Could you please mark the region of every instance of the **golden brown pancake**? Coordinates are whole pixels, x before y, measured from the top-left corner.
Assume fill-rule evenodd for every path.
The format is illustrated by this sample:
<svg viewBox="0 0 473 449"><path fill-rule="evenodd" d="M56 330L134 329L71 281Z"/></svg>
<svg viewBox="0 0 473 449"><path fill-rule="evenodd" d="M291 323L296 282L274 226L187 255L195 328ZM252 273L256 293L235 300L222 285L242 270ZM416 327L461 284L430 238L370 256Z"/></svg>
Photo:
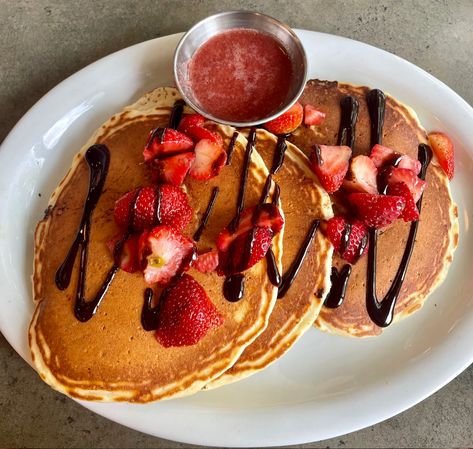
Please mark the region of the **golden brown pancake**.
<svg viewBox="0 0 473 449"><path fill-rule="evenodd" d="M444 280L458 242L458 230L457 209L451 197L448 179L434 157L427 171L427 186L424 193L422 209L416 241L406 277L397 302L394 320L398 321L421 308L426 298ZM300 127L290 139L308 155L314 144L336 145L341 115L340 100L347 95L355 96L360 104L353 155L370 154L370 120L365 96L371 88L335 82L311 80L307 84L300 101L304 105L309 103L327 114L321 127ZM382 328L373 323L367 312L365 294L367 259L366 255L354 265L343 304L335 309L323 307L315 324L320 329L329 332L358 337L377 335L382 332ZM382 144L417 159L418 144L427 142L426 132L419 123L413 110L387 95ZM386 294L398 268L411 225L398 219L394 224L379 233L378 244L377 294L380 299ZM345 211L339 193L333 196L335 214ZM334 265L340 269L345 263L338 255L334 255Z"/></svg>
<svg viewBox="0 0 473 449"><path fill-rule="evenodd" d="M206 336L193 346L164 348L157 341L153 332L144 331L140 322L145 284L141 273L118 272L95 315L88 322L80 322L74 317L73 309L78 273L78 257L70 285L65 291L59 291L54 282L55 272L65 257L79 226L89 181L89 170L84 158L84 152L93 143L103 143L110 149L110 165L103 191L92 217L86 296L91 297L97 290L114 261L105 243L118 232L113 219L114 202L130 189L151 183L144 165L142 153L150 130L158 126L166 126L171 106L177 97L175 89L157 89L104 124L75 158L71 169L52 196L47 216L38 225L35 239L34 296L37 306L30 326L29 339L33 361L40 376L55 389L77 398L102 401L148 402L193 393L234 364L240 354L265 328L276 299L277 290L268 279L265 258L246 272L245 294L243 299L235 303L227 302L223 295L223 278L214 273L203 274L192 269L188 272L204 287L208 296L225 320L221 327L210 329ZM237 139L231 165L225 166L218 177L204 183L187 178L186 187L195 214L185 233L191 236L197 228L210 196L213 186L218 185L220 189L212 215L199 243L199 250L214 246L217 235L234 216L241 169L247 141L241 134ZM260 156L254 151L250 165L245 207L255 205L259 200L268 172ZM283 232L273 239L273 249L280 268ZM228 130L218 128L228 146Z"/></svg>
<svg viewBox="0 0 473 449"><path fill-rule="evenodd" d="M205 388L214 388L246 377L266 367L284 354L313 323L319 313L330 286L330 276L332 256L332 245L319 230L316 234L296 278L284 297L278 299L269 320L268 327L243 353L235 364L221 376L208 384ZM273 180L280 186L285 218L285 228L283 242L283 271L286 272L294 261L315 219L325 220L332 217L332 209L329 196L322 188L309 166L307 157L292 144L288 142L283 165L273 176ZM272 167L278 137L260 128L257 133L256 148L268 168Z"/></svg>

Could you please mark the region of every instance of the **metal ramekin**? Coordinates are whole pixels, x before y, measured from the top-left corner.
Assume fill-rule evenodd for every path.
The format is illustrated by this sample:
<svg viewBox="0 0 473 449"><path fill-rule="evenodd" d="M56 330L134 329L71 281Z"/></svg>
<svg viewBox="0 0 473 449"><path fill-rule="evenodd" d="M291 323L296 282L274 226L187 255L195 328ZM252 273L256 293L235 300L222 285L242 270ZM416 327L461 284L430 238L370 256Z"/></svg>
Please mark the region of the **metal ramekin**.
<svg viewBox="0 0 473 449"><path fill-rule="evenodd" d="M264 123L277 117L291 107L297 100L303 91L307 76L307 60L305 51L299 39L291 28L275 19L261 13L246 11L229 11L210 16L194 25L181 39L175 51L174 58L174 76L177 87L187 104L200 114L214 121L238 127L246 127ZM256 121L246 122L235 122L221 119L202 109L194 99L186 84L188 63L197 49L210 38L223 31L236 28L247 28L264 32L274 37L282 43L293 63L293 77L287 101L281 109L271 116L262 117Z"/></svg>

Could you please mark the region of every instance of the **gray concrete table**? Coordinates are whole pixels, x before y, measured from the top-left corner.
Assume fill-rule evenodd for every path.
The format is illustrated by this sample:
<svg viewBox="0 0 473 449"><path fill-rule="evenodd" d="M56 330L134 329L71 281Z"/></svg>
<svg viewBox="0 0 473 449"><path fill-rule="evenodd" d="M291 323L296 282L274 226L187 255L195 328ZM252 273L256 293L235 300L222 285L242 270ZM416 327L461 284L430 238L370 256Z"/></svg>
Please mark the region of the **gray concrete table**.
<svg viewBox="0 0 473 449"><path fill-rule="evenodd" d="M226 0L198 1L135 1L113 0L106 1L78 0L71 1L45 0L0 0L0 143L19 119L37 100L63 79L90 63L114 51L145 40L186 30L196 21L218 11L241 8L261 11L279 18L292 26L346 36L371 44L396 54L418 65L449 85L473 105L473 2L469 0L437 0L382 2L378 0L344 1L230 1ZM43 384L35 373L0 336L0 447L141 447L182 447L186 446L141 434L97 416ZM378 425L328 441L310 444L305 447L465 447L473 445L473 366L431 397L415 407Z"/></svg>

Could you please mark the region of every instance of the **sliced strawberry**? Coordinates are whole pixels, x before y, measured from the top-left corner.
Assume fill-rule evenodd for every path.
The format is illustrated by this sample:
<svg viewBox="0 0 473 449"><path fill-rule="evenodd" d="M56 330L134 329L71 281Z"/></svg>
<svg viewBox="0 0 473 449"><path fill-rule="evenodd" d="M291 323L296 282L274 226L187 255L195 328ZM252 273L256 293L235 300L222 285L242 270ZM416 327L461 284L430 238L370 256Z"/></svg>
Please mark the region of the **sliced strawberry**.
<svg viewBox="0 0 473 449"><path fill-rule="evenodd" d="M213 250L208 252L198 255L196 259L193 263L192 266L199 271L203 273L207 273L212 272L216 270L219 263L219 255L217 250Z"/></svg>
<svg viewBox="0 0 473 449"><path fill-rule="evenodd" d="M210 140L216 144L223 147L223 140L220 134L217 133L200 126L195 126L188 128L186 134L196 143L204 139Z"/></svg>
<svg viewBox="0 0 473 449"><path fill-rule="evenodd" d="M427 183L419 178L417 176L414 172L408 169L401 168L395 167L390 167L381 174L381 177L384 185L390 186L389 185L401 182L405 183L409 189L416 203L419 200L425 188Z"/></svg>
<svg viewBox="0 0 473 449"><path fill-rule="evenodd" d="M390 148L377 144L376 144L371 151L370 158L378 169L379 168L389 165L396 165L396 167L408 169L412 170L417 176L420 172L421 168L421 163L417 160L410 157L410 156L401 154Z"/></svg>
<svg viewBox="0 0 473 449"><path fill-rule="evenodd" d="M205 119L202 115L198 114L185 114L181 119L181 120L178 126L178 131L183 132L181 133L187 134L187 130L192 127L196 126L198 127L202 127L205 121Z"/></svg>
<svg viewBox="0 0 473 449"><path fill-rule="evenodd" d="M132 273L140 270L139 257L139 236L135 234L130 235L123 243L120 243L124 236L122 232L109 241L107 245L111 253L121 270Z"/></svg>
<svg viewBox="0 0 473 449"><path fill-rule="evenodd" d="M263 125L265 129L274 134L287 134L292 132L300 126L302 122L303 118L303 113L304 111L302 106L298 101L294 105L281 115L274 119L268 122Z"/></svg>
<svg viewBox="0 0 473 449"><path fill-rule="evenodd" d="M151 227L158 223L158 218L156 213L157 195L157 187L144 187L139 189L138 197L136 197L138 188L123 195L115 204L114 217L116 224L124 229L128 228L129 214L133 213L134 217L131 229L138 232ZM159 185L160 201L159 220L161 224L173 227L179 231L183 230L192 218L193 210L189 203L187 195L179 188L171 185ZM136 198L136 202L134 207L131 211L131 203Z"/></svg>
<svg viewBox="0 0 473 449"><path fill-rule="evenodd" d="M315 146L310 156L311 167L317 176L322 186L328 193L332 193L338 190L342 184L349 167L349 162L352 152L348 146L329 146L321 145L319 146Z"/></svg>
<svg viewBox="0 0 473 449"><path fill-rule="evenodd" d="M377 228L382 228L387 226L390 224L401 215L405 206L405 199L400 196L376 195L364 193L353 193L348 195L348 200L355 208L358 218L367 226Z"/></svg>
<svg viewBox="0 0 473 449"><path fill-rule="evenodd" d="M233 233L228 227L222 230L217 239L217 247L220 252L227 252L232 242L242 235L250 231L254 226L268 228L275 234L281 230L284 224L284 220L278 208L274 205L270 203L266 203L261 206L259 206L256 215L255 212L256 207L252 207L244 210L241 214L238 226L236 230Z"/></svg>
<svg viewBox="0 0 473 449"><path fill-rule="evenodd" d="M195 147L195 153L196 157L194 162L190 169L189 174L192 177L199 180L208 180L218 175L226 163L227 155L222 145L220 145L208 139L203 139L198 142Z"/></svg>
<svg viewBox="0 0 473 449"><path fill-rule="evenodd" d="M389 185L387 191L388 195L401 196L405 199L406 204L401 216L402 219L407 222L412 221L417 221L419 218L419 212L413 197L407 185L403 182L397 182Z"/></svg>
<svg viewBox="0 0 473 449"><path fill-rule="evenodd" d="M143 268L145 281L149 284L157 284L163 287L168 286L173 279L189 267L195 255L195 246L193 242L174 229L167 226L162 225L154 228L151 231L143 233L140 238L139 245L140 260Z"/></svg>
<svg viewBox="0 0 473 449"><path fill-rule="evenodd" d="M440 132L432 132L428 134L429 143L440 164L440 165L451 181L454 176L454 146L449 136L444 133Z"/></svg>
<svg viewBox="0 0 473 449"><path fill-rule="evenodd" d="M314 125L317 126L321 125L325 118L326 114L323 112L317 109L313 106L307 103L304 107L304 124L308 126Z"/></svg>
<svg viewBox="0 0 473 449"><path fill-rule="evenodd" d="M158 341L162 346L167 347L190 346L198 343L207 333L212 328L216 328L223 324L224 320L223 316L219 313L215 306L208 297L204 289L194 278L185 273L176 283L173 287L169 288L164 294L160 300L159 307L158 330L156 332L156 337Z"/></svg>
<svg viewBox="0 0 473 449"><path fill-rule="evenodd" d="M151 164L151 173L153 182L162 182L171 184L175 186L180 186L184 181L187 174L195 159L195 153L191 152L187 152L163 159L155 159Z"/></svg>
<svg viewBox="0 0 473 449"><path fill-rule="evenodd" d="M377 179L378 170L372 160L368 156L360 155L352 159L347 177L343 182L344 189L351 192L361 192L374 194L378 194Z"/></svg>
<svg viewBox="0 0 473 449"><path fill-rule="evenodd" d="M367 228L361 221L355 220L351 222L347 222L342 216L337 216L332 218L328 221L325 233L337 252L339 253L342 258L352 264L356 263L359 258L366 253L368 245L367 244Z"/></svg>
<svg viewBox="0 0 473 449"><path fill-rule="evenodd" d="M154 159L170 156L191 150L194 145L193 141L186 135L178 131L171 128L157 128L150 133L147 143L143 152L145 162L148 162Z"/></svg>

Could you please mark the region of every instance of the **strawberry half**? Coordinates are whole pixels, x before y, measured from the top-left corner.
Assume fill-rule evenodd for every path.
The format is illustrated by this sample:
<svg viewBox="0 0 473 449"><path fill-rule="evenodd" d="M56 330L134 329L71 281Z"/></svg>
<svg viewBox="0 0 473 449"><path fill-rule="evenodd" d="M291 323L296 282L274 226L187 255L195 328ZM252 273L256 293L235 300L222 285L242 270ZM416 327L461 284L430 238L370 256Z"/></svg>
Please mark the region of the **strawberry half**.
<svg viewBox="0 0 473 449"><path fill-rule="evenodd" d="M209 140L222 147L223 147L223 140L220 134L209 130L201 126L192 126L187 129L186 134L196 143L204 139Z"/></svg>
<svg viewBox="0 0 473 449"><path fill-rule="evenodd" d="M382 228L391 224L395 219L399 218L403 211L405 206L405 199L401 196L378 195L363 193L353 193L348 195L348 200L353 205L359 219L367 226L377 228Z"/></svg>
<svg viewBox="0 0 473 449"><path fill-rule="evenodd" d="M189 171L189 175L195 179L202 180L208 180L218 175L226 163L227 155L222 145L220 145L208 139L203 139L198 142L195 147L195 153L196 157L194 162Z"/></svg>
<svg viewBox="0 0 473 449"><path fill-rule="evenodd" d="M156 332L156 337L159 343L165 347L171 347L188 346L196 344L204 337L211 328L216 328L223 324L224 320L223 316L219 313L215 306L209 299L203 287L193 278L189 274L184 274L176 283L174 286L167 290L160 300L159 309L158 328Z"/></svg>
<svg viewBox="0 0 473 449"><path fill-rule="evenodd" d="M307 103L304 107L304 124L307 126L313 126L311 125L319 126L322 124L325 118L326 114L323 112L317 109L313 106Z"/></svg>
<svg viewBox="0 0 473 449"><path fill-rule="evenodd" d="M157 128L150 133L147 143L143 152L145 162L148 162L154 159L165 157L188 151L192 149L194 145L193 141L189 137L182 133L171 128Z"/></svg>
<svg viewBox="0 0 473 449"><path fill-rule="evenodd" d="M405 200L406 205L400 217L406 222L419 220L419 212L417 208L416 203L407 185L403 182L397 182L389 185L387 191L388 195L398 196L402 196Z"/></svg>
<svg viewBox="0 0 473 449"><path fill-rule="evenodd" d="M122 246L119 254L115 254L118 242L125 236L121 233L110 240L107 245L113 257L121 270L132 273L140 270L139 257L139 236L134 234L130 235L124 242Z"/></svg>
<svg viewBox="0 0 473 449"><path fill-rule="evenodd" d="M195 159L195 154L192 152L187 152L163 159L156 159L151 162L151 167L152 181L157 183L162 182L171 184L175 186L181 186Z"/></svg>
<svg viewBox="0 0 473 449"><path fill-rule="evenodd" d="M158 226L149 231L142 234L139 241L139 251L141 264L143 268L145 281L149 284L157 284L163 287L168 286L175 277L190 266L195 254L195 246L192 241L175 230L167 226Z"/></svg>
<svg viewBox="0 0 473 449"><path fill-rule="evenodd" d="M412 195L415 203L419 200L425 188L427 183L423 180L417 177L417 175L412 171L408 169L401 168L395 167L389 167L385 172L381 174L381 178L385 185L389 186L389 185L401 182L405 183L409 189Z"/></svg>
<svg viewBox="0 0 473 449"><path fill-rule="evenodd" d="M196 126L198 127L202 127L205 121L205 119L202 115L198 114L185 114L181 119L181 120L178 126L178 131L183 132L181 133L187 134L187 130L192 127Z"/></svg>
<svg viewBox="0 0 473 449"><path fill-rule="evenodd" d="M410 156L401 154L390 148L377 144L371 150L370 158L378 169L388 165L396 164L396 167L401 168L412 170L417 176L420 172L421 168L421 163L417 160L410 157Z"/></svg>
<svg viewBox="0 0 473 449"><path fill-rule="evenodd" d="M432 132L428 134L429 143L440 164L440 165L450 180L452 180L454 176L454 146L449 136L444 133L440 132Z"/></svg>
<svg viewBox="0 0 473 449"><path fill-rule="evenodd" d="M313 150L310 156L311 167L317 176L322 186L328 193L332 193L338 190L342 184L349 167L349 162L352 152L348 146L331 146L322 145L318 146L314 146Z"/></svg>
<svg viewBox="0 0 473 449"><path fill-rule="evenodd" d="M198 255L196 259L193 263L192 266L200 272L205 273L212 272L216 270L219 263L219 256L218 251L214 250Z"/></svg>
<svg viewBox="0 0 473 449"><path fill-rule="evenodd" d="M325 232L327 237L333 245L335 250L339 253L342 258L351 264L356 263L358 259L366 253L368 247L366 239L367 239L367 228L361 221L355 220L351 222L347 222L343 217L339 216L330 219L327 223L326 231ZM347 240L343 244L342 239L346 235Z"/></svg>
<svg viewBox="0 0 473 449"><path fill-rule="evenodd" d="M192 208L189 204L187 196L180 188L170 185L159 185L160 201L160 220L161 224L173 227L179 231L183 230L191 220L193 212ZM132 230L137 231L142 231L151 227L157 223L156 211L157 187L144 187L139 189L138 195L133 212L134 216L132 226ZM116 201L114 211L114 218L117 225L125 230L128 226L131 203L137 195L138 188L123 195L120 199Z"/></svg>
<svg viewBox="0 0 473 449"><path fill-rule="evenodd" d="M302 106L298 101L294 105L281 115L274 119L268 122L263 125L265 129L274 134L287 134L291 133L301 125L303 119L303 115L304 111Z"/></svg>
<svg viewBox="0 0 473 449"><path fill-rule="evenodd" d="M368 156L360 155L352 159L347 177L343 182L344 189L353 192L361 192L374 194L378 194L377 181L378 170L372 160Z"/></svg>

